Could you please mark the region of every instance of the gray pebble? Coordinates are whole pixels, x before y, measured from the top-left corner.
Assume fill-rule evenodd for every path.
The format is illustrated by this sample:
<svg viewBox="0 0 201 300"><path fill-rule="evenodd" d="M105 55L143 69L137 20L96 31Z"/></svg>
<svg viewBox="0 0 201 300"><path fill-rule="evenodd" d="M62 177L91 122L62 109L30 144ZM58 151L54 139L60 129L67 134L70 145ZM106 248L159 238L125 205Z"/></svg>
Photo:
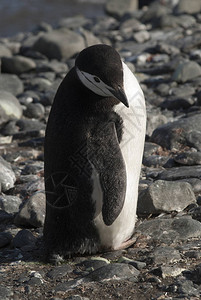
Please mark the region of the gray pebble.
<svg viewBox="0 0 201 300"><path fill-rule="evenodd" d="M28 226L39 227L43 226L45 217L45 194L43 193L36 193L30 197L24 204L19 212L16 216L14 221L16 225L21 225Z"/></svg>

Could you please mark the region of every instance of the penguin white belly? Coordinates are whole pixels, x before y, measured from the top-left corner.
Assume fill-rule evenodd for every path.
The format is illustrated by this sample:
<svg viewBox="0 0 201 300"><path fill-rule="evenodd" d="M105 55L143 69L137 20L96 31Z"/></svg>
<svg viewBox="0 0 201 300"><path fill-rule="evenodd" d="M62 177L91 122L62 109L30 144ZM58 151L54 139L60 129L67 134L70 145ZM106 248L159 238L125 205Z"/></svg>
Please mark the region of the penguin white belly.
<svg viewBox="0 0 201 300"><path fill-rule="evenodd" d="M121 212L112 225L106 226L103 220L101 211L102 199L102 193L99 178L95 169L93 173L94 190L93 197L96 202L96 216L94 221L100 237L102 247L116 249L124 242L130 238L133 233L135 224L138 193L138 186L144 145L144 141L146 126L146 113L144 95L135 77L128 67L123 62L124 78L124 87L126 95L129 101L129 108L127 108L122 103L118 104L115 108L116 113L123 119L123 135L120 147L126 168L127 183L125 201Z"/></svg>

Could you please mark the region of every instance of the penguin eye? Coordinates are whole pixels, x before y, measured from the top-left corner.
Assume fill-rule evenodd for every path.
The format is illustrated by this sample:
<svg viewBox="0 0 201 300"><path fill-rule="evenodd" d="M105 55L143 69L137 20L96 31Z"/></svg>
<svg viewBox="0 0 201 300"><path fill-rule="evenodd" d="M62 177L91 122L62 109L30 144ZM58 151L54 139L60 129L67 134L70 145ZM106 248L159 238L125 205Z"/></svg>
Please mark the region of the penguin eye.
<svg viewBox="0 0 201 300"><path fill-rule="evenodd" d="M94 82L95 81L98 83L100 83L100 79L99 78L95 76L94 78Z"/></svg>

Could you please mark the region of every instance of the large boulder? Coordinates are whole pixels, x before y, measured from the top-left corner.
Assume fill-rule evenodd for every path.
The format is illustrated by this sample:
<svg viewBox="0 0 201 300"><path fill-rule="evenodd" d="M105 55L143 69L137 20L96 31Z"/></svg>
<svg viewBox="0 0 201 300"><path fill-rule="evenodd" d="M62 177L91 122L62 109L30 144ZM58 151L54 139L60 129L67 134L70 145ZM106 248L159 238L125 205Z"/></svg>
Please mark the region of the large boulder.
<svg viewBox="0 0 201 300"><path fill-rule="evenodd" d="M22 115L22 108L18 100L15 96L8 92L0 90L0 106L1 108L4 112L8 118L15 118L20 119Z"/></svg>
<svg viewBox="0 0 201 300"><path fill-rule="evenodd" d="M63 28L58 30L54 30L43 35L37 40L33 46L33 49L45 55L50 59L54 59L54 58L59 60L64 59L68 59L70 58L85 48L85 45L84 40L82 36L66 28Z"/></svg>

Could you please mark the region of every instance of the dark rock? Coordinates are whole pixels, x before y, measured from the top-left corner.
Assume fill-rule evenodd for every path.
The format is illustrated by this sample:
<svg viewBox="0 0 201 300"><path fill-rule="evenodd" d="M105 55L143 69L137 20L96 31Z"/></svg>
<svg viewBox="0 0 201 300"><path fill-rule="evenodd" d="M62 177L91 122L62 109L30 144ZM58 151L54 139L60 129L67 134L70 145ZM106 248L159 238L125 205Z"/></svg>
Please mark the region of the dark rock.
<svg viewBox="0 0 201 300"><path fill-rule="evenodd" d="M30 147L35 148L40 147L44 145L44 137L38 137L40 138L35 138L28 140L24 142L19 143L18 145L21 147Z"/></svg>
<svg viewBox="0 0 201 300"><path fill-rule="evenodd" d="M121 263L115 263L113 264L108 264L100 268L95 270L85 277L85 280L94 281L99 281L115 279L118 280L127 279L133 277L138 277L140 272L135 268L133 266Z"/></svg>
<svg viewBox="0 0 201 300"><path fill-rule="evenodd" d="M194 99L190 97L179 98L175 97L170 97L166 99L160 104L161 108L166 109L172 110L187 109L193 105L195 104L195 99Z"/></svg>
<svg viewBox="0 0 201 300"><path fill-rule="evenodd" d="M181 179L192 178L201 178L201 166L183 166L179 167L176 167L172 168L169 170L165 170L158 174L158 179L172 181Z"/></svg>
<svg viewBox="0 0 201 300"><path fill-rule="evenodd" d="M201 116L201 114L197 114L195 115L190 116L187 118L182 118L176 121L172 122L170 122L161 126L160 126L153 131L151 138L151 142L153 142L160 145L165 148L170 149L174 149L172 148L178 149L188 144L187 139L189 140L189 133L196 131L198 131L198 136L200 132ZM197 144L199 145L198 141Z"/></svg>
<svg viewBox="0 0 201 300"><path fill-rule="evenodd" d="M0 232L0 248L7 246L12 240L12 235L6 232Z"/></svg>
<svg viewBox="0 0 201 300"><path fill-rule="evenodd" d="M10 119L15 118L20 119L22 115L22 108L17 98L9 92L0 90L0 106L1 108L4 112L6 116Z"/></svg>
<svg viewBox="0 0 201 300"><path fill-rule="evenodd" d="M16 225L20 225L38 227L42 227L44 223L45 215L45 194L43 193L38 192L31 196L24 204L19 212L16 216L14 222Z"/></svg>
<svg viewBox="0 0 201 300"><path fill-rule="evenodd" d="M13 246L17 248L21 248L27 245L35 245L36 241L36 239L30 231L26 229L22 229L24 230L20 230L17 234L13 239Z"/></svg>
<svg viewBox="0 0 201 300"><path fill-rule="evenodd" d="M23 92L24 88L24 87L22 82L17 75L5 74L1 74L0 79L0 90L1 90L9 92L14 95L18 95Z"/></svg>
<svg viewBox="0 0 201 300"><path fill-rule="evenodd" d="M0 156L0 183L1 191L4 192L8 190L13 187L16 180L16 178L11 166L11 165Z"/></svg>
<svg viewBox="0 0 201 300"><path fill-rule="evenodd" d="M2 72L6 73L17 74L22 74L22 73L30 71L36 68L36 66L35 62L31 59L23 56L17 55L16 56L10 57L4 57L2 60Z"/></svg>
<svg viewBox="0 0 201 300"><path fill-rule="evenodd" d="M173 159L178 163L184 165L200 165L201 163L201 152L184 152L179 154Z"/></svg>
<svg viewBox="0 0 201 300"><path fill-rule="evenodd" d="M78 34L70 30L62 28L64 29L60 30L54 30L41 36L35 43L33 47L34 50L41 52L41 53L46 55L49 59L67 59L73 56L79 52L85 47L83 38Z"/></svg>
<svg viewBox="0 0 201 300"><path fill-rule="evenodd" d="M0 208L8 213L12 213L11 214L15 213L19 211L19 208L22 202L20 198L18 196L8 195L0 195Z"/></svg>
<svg viewBox="0 0 201 300"><path fill-rule="evenodd" d="M196 203L196 199L194 193L190 184L186 182L174 182L158 180L153 183L145 190L139 195L137 213L138 211L138 215L148 214L154 214L162 212L181 211L185 208L192 203Z"/></svg>
<svg viewBox="0 0 201 300"><path fill-rule="evenodd" d="M24 115L29 118L42 118L44 116L45 110L43 105L39 103L31 103L26 107L28 108L24 111Z"/></svg>

